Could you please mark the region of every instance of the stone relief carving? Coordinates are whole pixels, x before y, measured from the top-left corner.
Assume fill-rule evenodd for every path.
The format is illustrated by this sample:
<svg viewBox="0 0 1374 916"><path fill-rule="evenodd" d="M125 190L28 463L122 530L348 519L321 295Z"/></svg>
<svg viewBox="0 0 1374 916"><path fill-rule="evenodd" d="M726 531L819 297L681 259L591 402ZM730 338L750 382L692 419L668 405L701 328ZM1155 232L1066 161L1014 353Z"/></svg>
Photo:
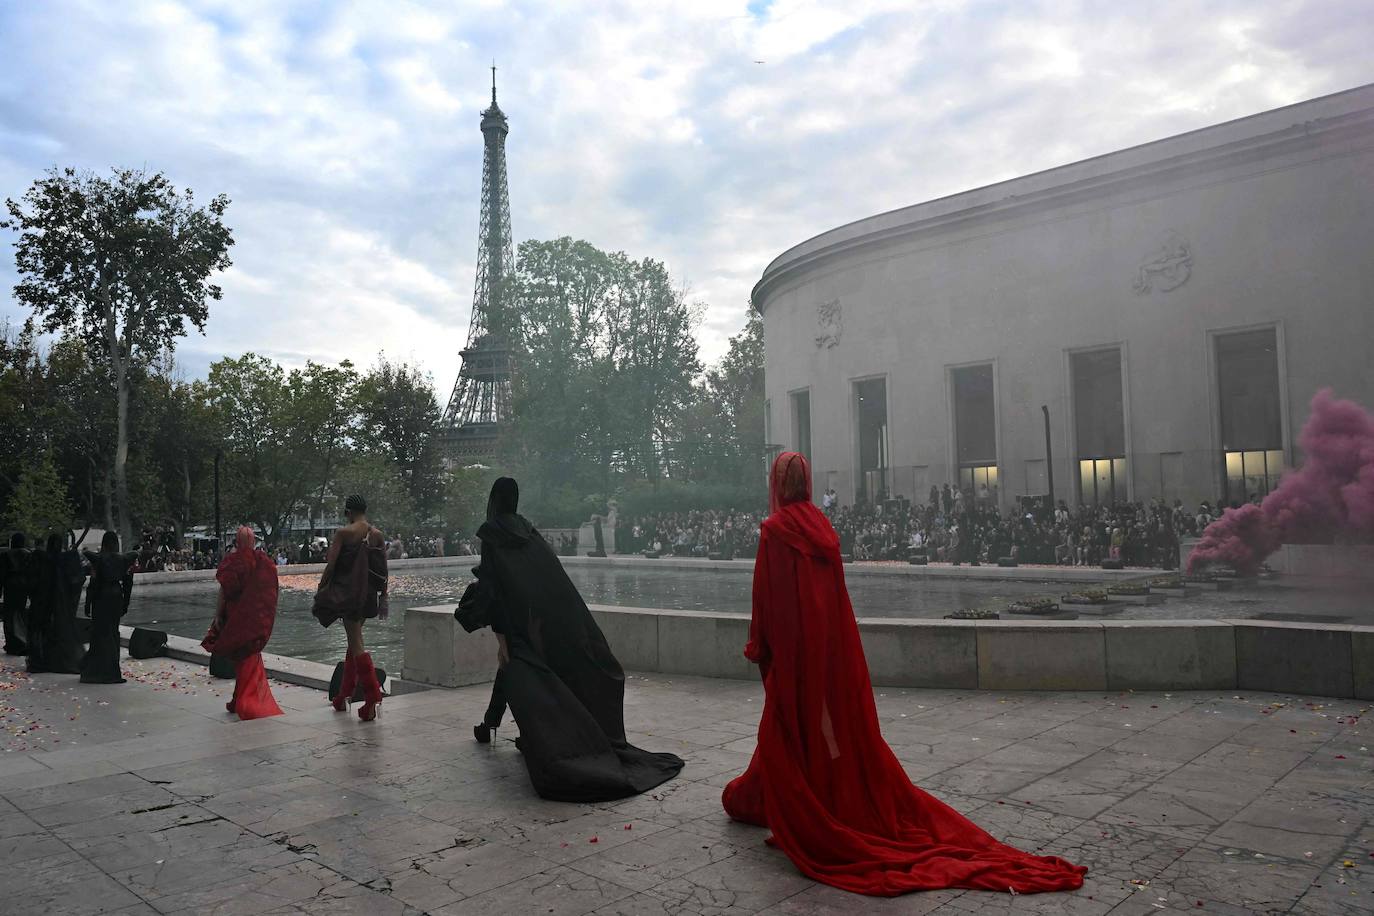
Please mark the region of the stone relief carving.
<svg viewBox="0 0 1374 916"><path fill-rule="evenodd" d="M820 304L817 309L817 316L820 333L815 338L817 349L832 348L839 344L842 332L842 308L838 299Z"/></svg>
<svg viewBox="0 0 1374 916"><path fill-rule="evenodd" d="M1193 256L1190 245L1175 230L1168 230L1161 234L1156 245L1142 260L1133 283L1133 289L1137 295L1146 295L1152 291L1167 292L1183 285L1190 278Z"/></svg>

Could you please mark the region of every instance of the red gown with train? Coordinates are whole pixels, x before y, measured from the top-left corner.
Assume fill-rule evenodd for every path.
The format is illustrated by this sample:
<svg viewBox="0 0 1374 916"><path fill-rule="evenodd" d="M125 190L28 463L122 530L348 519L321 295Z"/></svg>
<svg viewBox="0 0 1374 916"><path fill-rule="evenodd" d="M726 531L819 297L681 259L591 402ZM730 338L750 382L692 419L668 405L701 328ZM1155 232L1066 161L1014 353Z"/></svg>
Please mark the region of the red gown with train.
<svg viewBox="0 0 1374 916"><path fill-rule="evenodd" d="M278 578L275 564L264 552L253 549L250 531L246 550L241 537L239 547L226 556L216 572L221 588L222 608L201 645L211 654L227 656L235 662L236 677L233 698L227 708L244 720L279 715L283 713L271 692L261 654L270 637L274 624L278 600Z"/></svg>
<svg viewBox="0 0 1374 916"><path fill-rule="evenodd" d="M858 628L845 585L837 537L827 518L811 503L809 470L802 456L787 452L775 464L770 487L773 511L763 524L753 584L753 614L746 656L760 666L766 693L756 749L746 772L726 786L722 801L730 818L771 829L770 843L785 852L802 874L847 891L880 896L951 887L1023 893L1077 889L1087 869L1054 856L1035 856L1001 843L949 806L913 785L881 734Z"/></svg>

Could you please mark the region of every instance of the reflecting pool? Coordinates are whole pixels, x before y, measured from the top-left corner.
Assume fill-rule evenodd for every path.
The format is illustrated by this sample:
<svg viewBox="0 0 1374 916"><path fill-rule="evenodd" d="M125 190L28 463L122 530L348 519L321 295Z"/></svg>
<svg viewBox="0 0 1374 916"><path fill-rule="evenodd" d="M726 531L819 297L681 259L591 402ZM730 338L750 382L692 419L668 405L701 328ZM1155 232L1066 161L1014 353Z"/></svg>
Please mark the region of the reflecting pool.
<svg viewBox="0 0 1374 916"><path fill-rule="evenodd" d="M620 566L569 565L566 570L589 604L749 613L752 564L741 563L737 570L648 568L641 570ZM850 575L847 582L857 617L936 618L963 607L1002 610L1015 599L1031 596L1057 597L1065 592L1084 588L1087 583L888 575ZM1374 623L1370 603L1356 594L1328 591L1300 591L1284 585L1266 585L1257 589L1205 593L1150 606L1114 604L1106 608L1075 607L1082 619L1190 619L1262 617L1336 623ZM404 609L413 606L455 603L471 578L465 568L404 573L392 577L390 619L369 621L364 633L367 646L387 672L399 675L403 656ZM284 575L277 623L268 651L326 663L342 658L345 640L341 627L322 628L309 612L317 577ZM127 625L151 625L177 635L201 639L215 611L215 586L211 581L196 589L136 586Z"/></svg>

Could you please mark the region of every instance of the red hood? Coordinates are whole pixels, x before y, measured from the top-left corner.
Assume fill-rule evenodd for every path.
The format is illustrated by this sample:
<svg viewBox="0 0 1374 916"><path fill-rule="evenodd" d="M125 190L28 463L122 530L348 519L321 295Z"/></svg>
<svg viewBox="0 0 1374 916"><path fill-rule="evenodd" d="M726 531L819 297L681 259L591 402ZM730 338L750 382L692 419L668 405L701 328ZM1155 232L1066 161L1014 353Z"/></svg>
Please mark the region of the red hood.
<svg viewBox="0 0 1374 916"><path fill-rule="evenodd" d="M808 501L786 504L771 514L763 523L763 528L769 535L778 537L801 553L817 556L832 556L839 558L839 539L829 521L820 510Z"/></svg>

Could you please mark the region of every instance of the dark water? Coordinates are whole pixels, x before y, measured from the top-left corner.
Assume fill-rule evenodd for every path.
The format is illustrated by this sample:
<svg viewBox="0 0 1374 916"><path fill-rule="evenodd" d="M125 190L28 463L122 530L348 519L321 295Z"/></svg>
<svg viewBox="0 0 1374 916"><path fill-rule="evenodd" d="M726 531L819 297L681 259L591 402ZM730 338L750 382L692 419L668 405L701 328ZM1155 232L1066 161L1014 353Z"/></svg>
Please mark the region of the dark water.
<svg viewBox="0 0 1374 916"><path fill-rule="evenodd" d="M650 569L642 571L569 565L566 569L588 603L618 606L749 613L752 578L749 567L742 565L739 571ZM967 607L1003 607L1015 596L1056 593L1056 583L979 581L940 579L853 577L848 585L858 617L938 617L949 611ZM364 633L365 644L380 664L399 675L403 656L404 608L456 602L471 578L464 572L393 576L390 598L391 619L368 621ZM341 627L322 628L309 611L316 578L283 575L278 617L268 652L330 663L342 658L345 640ZM165 594L155 586L142 591L136 587L126 625L151 625L180 636L202 639L215 610L215 591L211 582L202 591Z"/></svg>
<svg viewBox="0 0 1374 916"><path fill-rule="evenodd" d="M622 567L568 566L567 571L589 604L635 607L749 613L752 577L749 566L742 564L738 571L653 569L639 571ZM1002 610L1014 599L1027 596L1053 596L1084 587L1086 583L851 575L847 583L857 617L936 618L963 607ZM1304 615L1322 615L1320 622L1374 623L1374 608L1364 595L1322 591L1302 591L1283 585L1219 593L1208 592L1151 606L1114 605L1108 610L1077 607L1083 619L1102 617L1133 619L1193 619L1234 618L1303 619ZM365 642L381 666L399 675L402 663L405 607L455 603L470 580L466 570L451 572L393 576L390 619L369 621L364 631ZM322 628L309 612L317 578L283 575L278 620L268 651L327 663L342 659L345 641L341 627ZM154 625L176 635L201 639L214 613L214 583L207 583L202 591L167 594L154 586L140 592L137 585L127 624Z"/></svg>

